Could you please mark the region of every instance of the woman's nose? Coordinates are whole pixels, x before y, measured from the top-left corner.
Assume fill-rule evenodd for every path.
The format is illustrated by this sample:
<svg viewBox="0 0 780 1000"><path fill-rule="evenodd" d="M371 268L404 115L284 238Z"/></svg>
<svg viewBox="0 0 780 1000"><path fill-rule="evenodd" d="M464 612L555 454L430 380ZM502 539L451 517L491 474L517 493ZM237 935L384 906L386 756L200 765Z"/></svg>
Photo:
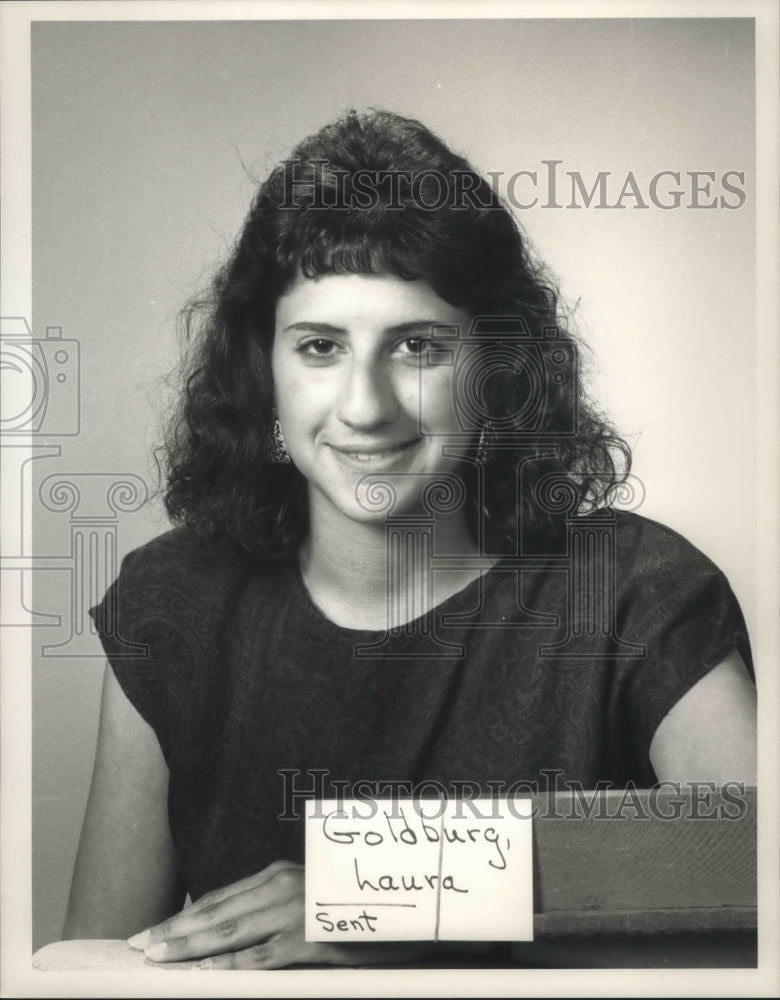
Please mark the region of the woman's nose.
<svg viewBox="0 0 780 1000"><path fill-rule="evenodd" d="M368 430L394 420L398 411L398 402L390 375L378 359L368 359L362 360L354 358L346 370L344 381L340 387L337 411L339 418L346 424L357 429Z"/></svg>

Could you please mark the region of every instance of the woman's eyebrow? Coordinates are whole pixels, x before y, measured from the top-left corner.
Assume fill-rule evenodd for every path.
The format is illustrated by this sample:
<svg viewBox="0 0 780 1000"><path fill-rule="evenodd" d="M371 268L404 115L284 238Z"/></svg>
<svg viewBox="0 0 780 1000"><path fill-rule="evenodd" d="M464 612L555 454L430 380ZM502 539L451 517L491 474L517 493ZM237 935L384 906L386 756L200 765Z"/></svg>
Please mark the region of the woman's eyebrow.
<svg viewBox="0 0 780 1000"><path fill-rule="evenodd" d="M283 333L289 330L298 330L317 333L328 334L339 333L343 334L347 332L344 328L330 324L319 322L301 321L290 324L283 329Z"/></svg>
<svg viewBox="0 0 780 1000"><path fill-rule="evenodd" d="M430 330L434 326L443 326L451 327L453 324L444 324L432 319L406 321L383 329L383 333L391 335L407 334ZM348 332L345 328L328 323L309 321L299 321L286 326L282 331L295 330L325 334L331 334L335 333L344 334Z"/></svg>
<svg viewBox="0 0 780 1000"><path fill-rule="evenodd" d="M443 323L432 319L426 319L424 320L415 320L402 323L386 328L385 332L389 334L406 334L425 331L430 332L431 328L435 326L452 325Z"/></svg>

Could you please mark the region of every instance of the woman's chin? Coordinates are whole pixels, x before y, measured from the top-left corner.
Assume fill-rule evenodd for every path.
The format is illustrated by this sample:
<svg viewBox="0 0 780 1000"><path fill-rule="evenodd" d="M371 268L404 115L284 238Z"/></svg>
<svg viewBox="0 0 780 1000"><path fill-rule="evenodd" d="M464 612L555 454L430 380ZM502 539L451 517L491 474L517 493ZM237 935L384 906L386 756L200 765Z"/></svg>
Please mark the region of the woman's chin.
<svg viewBox="0 0 780 1000"><path fill-rule="evenodd" d="M408 481L399 485L393 482L392 477L366 476L357 483L337 491L319 492L331 516L326 515L326 521L335 514L339 518L357 525L372 526L383 529L389 519L409 517L419 514L430 515L422 503L419 489L410 490ZM315 505L325 512L316 500Z"/></svg>

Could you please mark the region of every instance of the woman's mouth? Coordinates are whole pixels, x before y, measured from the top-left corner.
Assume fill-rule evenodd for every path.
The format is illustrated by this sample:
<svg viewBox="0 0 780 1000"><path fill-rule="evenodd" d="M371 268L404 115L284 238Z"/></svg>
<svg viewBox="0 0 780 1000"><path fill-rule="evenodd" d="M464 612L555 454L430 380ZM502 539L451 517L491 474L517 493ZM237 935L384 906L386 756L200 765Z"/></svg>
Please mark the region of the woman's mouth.
<svg viewBox="0 0 780 1000"><path fill-rule="evenodd" d="M364 465L368 467L385 464L392 461L410 450L419 442L418 438L396 445L392 444L377 446L369 448L365 447L353 449L349 446L331 446L338 455L357 465Z"/></svg>

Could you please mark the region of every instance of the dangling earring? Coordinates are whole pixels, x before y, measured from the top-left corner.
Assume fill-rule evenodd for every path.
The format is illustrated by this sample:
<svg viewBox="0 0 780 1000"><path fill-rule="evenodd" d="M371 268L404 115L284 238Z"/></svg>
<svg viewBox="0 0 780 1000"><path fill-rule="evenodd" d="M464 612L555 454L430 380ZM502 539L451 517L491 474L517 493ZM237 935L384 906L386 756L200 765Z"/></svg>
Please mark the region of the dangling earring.
<svg viewBox="0 0 780 1000"><path fill-rule="evenodd" d="M488 456L488 443L491 430L491 426L490 421L486 421L482 427L477 447L476 460L479 464L485 464Z"/></svg>
<svg viewBox="0 0 780 1000"><path fill-rule="evenodd" d="M273 412L273 424L267 451L268 460L272 463L277 464L290 464L291 460L285 444L280 423L275 410Z"/></svg>

